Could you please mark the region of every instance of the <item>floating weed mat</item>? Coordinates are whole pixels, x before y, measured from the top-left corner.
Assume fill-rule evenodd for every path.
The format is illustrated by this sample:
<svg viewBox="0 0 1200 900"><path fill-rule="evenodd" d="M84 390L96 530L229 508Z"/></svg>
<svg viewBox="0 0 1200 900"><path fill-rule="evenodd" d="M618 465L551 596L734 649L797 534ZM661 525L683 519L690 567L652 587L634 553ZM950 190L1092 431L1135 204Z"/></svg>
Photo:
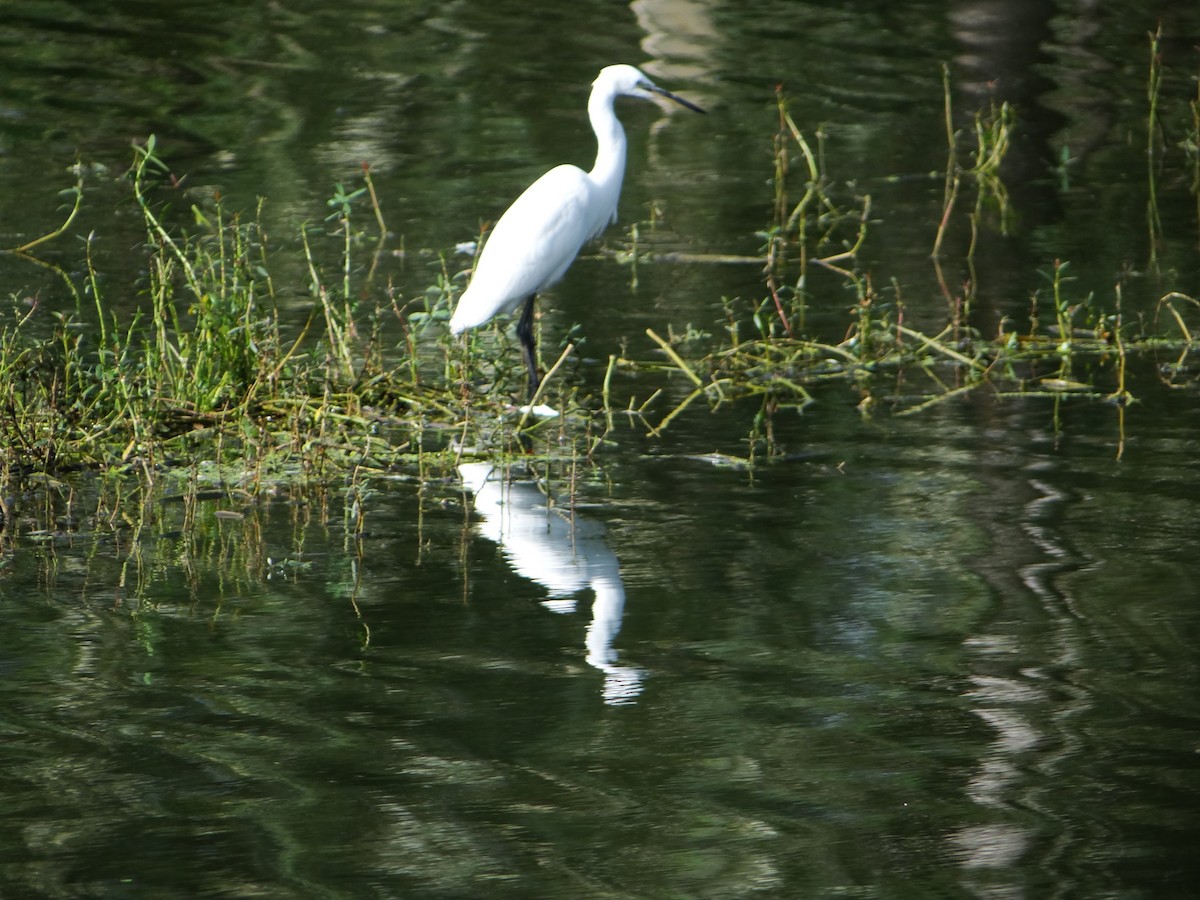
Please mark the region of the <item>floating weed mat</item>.
<svg viewBox="0 0 1200 900"><path fill-rule="evenodd" d="M462 445L480 446L483 432L510 444L520 417L511 404L523 377L497 328L474 335L466 345L449 337L444 326L457 285L446 268L422 295L404 301L378 274L388 235L368 169L358 191L337 186L326 221L301 233L303 284L280 286L272 273L271 245L262 224L263 202L248 216L228 210L219 194L176 210L166 200L184 199L151 139L136 147L127 182L145 228L145 275L137 301L111 302L93 259L94 233L83 239L82 279L32 255L74 222L85 190L81 166L68 219L60 229L10 251L58 272L71 302L53 310L14 301L0 320L0 437L6 471L54 475L83 468L137 467L147 472L206 458L221 472L241 471L236 483L292 478L334 478L355 467L385 468L458 459ZM281 292L294 307L298 298L311 310L306 321L285 323L280 316ZM581 409L571 389L554 387L553 403L567 412Z"/></svg>
<svg viewBox="0 0 1200 900"><path fill-rule="evenodd" d="M960 323L949 322L938 334L928 334L903 325L903 317L877 305L877 298L864 295L848 338L836 344L779 334L735 341L690 359L685 349L649 330L648 336L659 345L666 359L652 368L678 372L694 386L692 392L652 428L660 432L687 407L703 398L713 407L750 397L766 397L802 408L812 402L815 387L828 383L850 383L860 388L864 413L886 400L898 415L910 415L981 389L1002 397L1060 396L1065 392L1122 405L1137 400L1126 386L1126 372L1132 358L1152 358L1163 380L1177 388L1200 381L1192 357L1197 342L1180 309L1191 311L1193 321L1200 317L1200 301L1175 291L1164 295L1158 304L1168 323L1177 326L1175 333L1148 330L1141 321L1126 323L1121 316L1118 291L1111 313L1096 309L1092 299L1064 307L1057 295L1066 263L1055 266L1056 324L1043 324L1034 310L1027 329L1017 330L1008 321L995 337L987 338Z"/></svg>

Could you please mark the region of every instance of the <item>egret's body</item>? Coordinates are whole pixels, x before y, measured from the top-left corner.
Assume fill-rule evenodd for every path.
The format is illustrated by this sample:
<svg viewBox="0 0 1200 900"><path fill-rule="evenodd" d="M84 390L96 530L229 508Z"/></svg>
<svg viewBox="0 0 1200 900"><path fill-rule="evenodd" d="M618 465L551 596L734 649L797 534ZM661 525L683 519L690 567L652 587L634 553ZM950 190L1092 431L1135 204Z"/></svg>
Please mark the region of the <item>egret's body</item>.
<svg viewBox="0 0 1200 900"><path fill-rule="evenodd" d="M594 82L587 109L598 146L595 162L589 173L571 165L560 165L544 174L520 195L498 220L476 262L474 273L451 318L450 328L453 334L484 324L498 313L513 312L524 302L517 330L529 372L531 397L536 391L538 378L532 323L535 295L561 279L583 246L615 220L626 160L626 135L612 108L616 97L623 95L652 99L657 93L701 113L698 107L654 85L635 66L619 65L604 68Z"/></svg>

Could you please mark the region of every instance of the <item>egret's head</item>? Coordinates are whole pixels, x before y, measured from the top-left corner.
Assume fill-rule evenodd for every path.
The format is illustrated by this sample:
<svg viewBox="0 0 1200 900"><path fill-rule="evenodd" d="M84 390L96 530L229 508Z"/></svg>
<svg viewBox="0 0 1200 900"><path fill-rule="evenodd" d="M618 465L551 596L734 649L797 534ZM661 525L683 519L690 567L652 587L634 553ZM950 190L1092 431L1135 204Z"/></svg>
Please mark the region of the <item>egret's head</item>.
<svg viewBox="0 0 1200 900"><path fill-rule="evenodd" d="M693 111L703 113L704 110L692 103L656 85L643 73L635 67L628 65L614 65L603 68L593 83L593 90L613 97L623 95L652 100L657 96L665 97Z"/></svg>

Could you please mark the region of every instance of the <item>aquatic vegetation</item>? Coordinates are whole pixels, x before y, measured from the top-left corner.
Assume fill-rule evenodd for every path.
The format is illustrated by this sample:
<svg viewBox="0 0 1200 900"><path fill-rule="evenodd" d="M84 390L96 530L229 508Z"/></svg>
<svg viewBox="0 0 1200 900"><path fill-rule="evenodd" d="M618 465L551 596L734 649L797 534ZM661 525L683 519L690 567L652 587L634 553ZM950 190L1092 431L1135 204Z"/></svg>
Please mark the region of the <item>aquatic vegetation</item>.
<svg viewBox="0 0 1200 900"><path fill-rule="evenodd" d="M1004 167L1019 123L1008 104L993 104L956 129L948 75L944 81L947 152L940 215L931 223L931 269L948 308L941 326L917 328L905 305L905 285L863 262L864 249L890 226L872 195L828 171L827 134L803 132L778 94L772 160L773 198L753 297L725 297L721 322L647 329L653 348L643 359L611 354L599 385L568 369L577 354L574 335L566 335L531 404L548 403L558 416L540 417L514 406L525 376L501 324L452 338L446 325L464 279L445 254L434 282L414 297L401 297L385 273L390 236L369 168L358 185L338 184L323 222L304 228L291 246L270 240L263 224L265 199L249 212L229 208L220 194L200 198L181 192L153 137L136 146L125 184L143 228L141 296L114 301L94 259L95 232L82 237L82 259L63 268L34 255L71 232L85 198L86 167L78 165L62 226L10 252L58 272L75 308L49 311L16 300L0 315L0 429L6 490L57 491L63 474L83 470L135 479L137 503L180 487L174 475L185 471L192 488L260 494L348 482L349 532L361 531L366 479L383 472L425 482L450 477L463 455L539 457L548 467L573 467L618 437L618 419L654 438L691 411L759 404L749 435L748 465L775 453L774 422L779 413L812 405L827 384L855 391L862 415L914 415L983 392L997 399L1042 399L1055 405L1086 400L1118 411L1118 454L1124 439L1124 410L1137 399L1126 373L1130 360L1170 354L1159 375L1174 386L1197 383L1193 354L1200 300L1166 286L1154 316L1126 316L1119 277L1109 297L1077 292L1069 260L1047 259L1042 284L1029 298L1027 318L989 316L976 309L974 276L954 291L940 269L949 244L963 248L960 261L971 267L981 233L1007 234L1014 224ZM1150 66L1150 155L1181 151L1199 195L1198 100L1191 103L1184 141L1171 148L1158 141L1160 69ZM828 310L831 298L847 310L837 334L821 333L809 319L815 301ZM1158 168L1151 162L1151 266L1162 234L1153 208ZM629 396L617 397L614 372L633 378Z"/></svg>
<svg viewBox="0 0 1200 900"><path fill-rule="evenodd" d="M0 377L8 407L0 423L9 469L53 472L64 467L113 465L143 458L150 466L179 452L190 456L206 445L219 448L221 459L236 445L251 459L266 452L308 467L374 457L387 461L406 451L377 436L380 425L430 415L456 419L449 379L425 379L415 351L401 367L386 361L381 334L384 318L400 319L408 346L414 349L450 296L449 278L408 309L386 305L360 310L355 258L360 241L351 213L362 193L374 193L368 175L362 192L339 191L331 201L334 235L343 245L332 277L317 259L307 229L302 236L312 314L297 328L282 321L259 205L251 219L227 210L219 194L206 204L192 203L189 227L176 224L170 206L154 199L157 179L169 174L152 138L136 149L128 183L145 225L146 284L137 310L122 320L114 313L92 258L93 234L84 240L84 283L80 289L63 273L76 302L74 312L39 315L38 305L11 317L0 328ZM82 182L74 190L77 205L83 194ZM18 248L24 254L41 241Z"/></svg>
<svg viewBox="0 0 1200 900"><path fill-rule="evenodd" d="M1196 299L1174 290L1163 293L1158 307L1171 315L1167 328L1160 316L1127 318L1122 312L1122 286L1119 278L1109 299L1072 293L1069 261L1053 259L1044 275L1045 286L1031 295L1028 321L988 321L973 310L974 285L968 282L958 294L947 288L938 260L966 185L975 191L965 261L971 263L981 228L990 227L1004 235L1011 226L1011 210L1002 172L1016 122L1012 110L1003 103L975 116L969 155L961 151L963 135L953 129L948 80L945 107L949 150L942 215L936 229L931 263L952 312L939 331L920 331L906 324L902 288L894 282L881 290L873 273L858 259L874 230L888 227L873 216L872 196L847 194L824 167L825 152L817 151L789 114L785 97L778 97L780 127L775 139L774 220L765 237L765 296L755 301L727 297L725 338L697 355L697 342L653 337L668 362L694 389L651 427L658 434L698 400L714 409L753 397L763 404L750 445L769 447L770 416L782 409L804 409L818 386L835 381L853 386L861 394L860 408L865 416L886 409L895 415L914 415L981 390L998 399L1046 398L1058 407L1065 399L1094 401L1118 408L1118 456L1124 443L1124 408L1137 399L1129 389L1125 371L1130 358L1177 352L1178 360L1163 371L1183 374L1195 341L1187 320L1200 306ZM853 299L842 340L823 340L806 328L811 274L815 266L837 275ZM790 200L799 179L799 201Z"/></svg>
<svg viewBox="0 0 1200 900"><path fill-rule="evenodd" d="M85 168L79 165L70 210L60 229L11 251L58 274L69 298L65 309L47 310L40 300L14 300L0 315L0 435L0 512L7 509L10 528L54 540L103 526L142 533L162 501L201 493L233 500L282 494L327 503L330 485L346 484L347 533L361 532L368 478L381 473L424 481L445 478L470 444L473 452L518 455L539 438L554 446L567 420L526 423L511 405L509 388L521 380L497 328L454 341L445 329L457 283L444 263L438 280L417 297L403 300L377 276L387 231L369 170L364 168L362 187L336 186L325 222L303 229L297 242L302 265L285 261L293 280L280 284L279 246L265 232L262 199L250 214L229 209L220 194L199 198L181 193L153 138L136 145L126 184L144 229L139 297L113 299L95 260L96 233L85 235L77 274L31 254L67 232L85 199ZM568 417L577 407L574 390L556 388L552 400ZM286 313L297 297L306 300L307 317ZM597 442L585 420L580 439ZM378 226L379 240L371 240L370 222Z"/></svg>

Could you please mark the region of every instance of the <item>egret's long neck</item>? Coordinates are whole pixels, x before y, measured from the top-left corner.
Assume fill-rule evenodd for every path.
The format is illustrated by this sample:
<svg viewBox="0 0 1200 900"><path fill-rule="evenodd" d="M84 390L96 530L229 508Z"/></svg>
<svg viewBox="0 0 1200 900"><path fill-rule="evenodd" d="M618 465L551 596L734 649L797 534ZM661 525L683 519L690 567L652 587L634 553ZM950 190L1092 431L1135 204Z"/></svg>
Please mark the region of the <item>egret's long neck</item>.
<svg viewBox="0 0 1200 900"><path fill-rule="evenodd" d="M588 104L589 117L597 139L598 147L594 166L589 174L593 181L602 193L606 212L603 222L597 223L600 228L615 216L621 188L626 159L626 142L624 130L613 110L613 98L610 94L593 91Z"/></svg>

